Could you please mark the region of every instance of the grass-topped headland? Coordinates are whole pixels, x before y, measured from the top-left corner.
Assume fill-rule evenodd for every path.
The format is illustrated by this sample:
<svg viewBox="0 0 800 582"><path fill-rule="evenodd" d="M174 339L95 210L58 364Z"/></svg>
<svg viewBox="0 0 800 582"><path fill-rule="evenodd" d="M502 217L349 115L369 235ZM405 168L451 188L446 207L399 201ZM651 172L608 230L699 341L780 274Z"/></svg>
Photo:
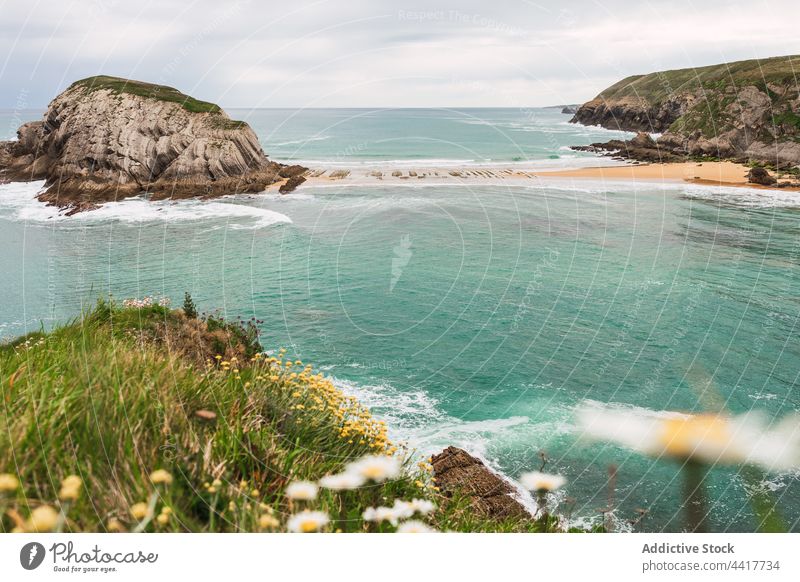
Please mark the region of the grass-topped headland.
<svg viewBox="0 0 800 582"><path fill-rule="evenodd" d="M303 362L288 358L283 350L267 356L258 341L257 321L228 321L215 314L199 314L188 296L182 310L148 299L123 303L101 301L83 316L48 333L35 332L0 347L0 396L4 407L0 428L0 531L162 531L223 532L256 531L393 531L397 530L538 531L543 525L533 520L491 520L477 515L461 497L446 498L436 491L427 461L413 462L401 446L390 441L385 425L373 417L369 411Z"/></svg>
<svg viewBox="0 0 800 582"><path fill-rule="evenodd" d="M755 59L700 67L662 71L628 77L600 92L598 96L579 107L571 121L588 125L599 125L611 129L663 134L645 144L632 141L592 145L619 150L621 156L644 161L683 161L710 157L768 164L788 172L800 166L800 119L797 114L800 56L792 55L765 59Z"/></svg>
<svg viewBox="0 0 800 582"><path fill-rule="evenodd" d="M172 87L112 76L98 75L74 82L69 88L82 87L90 91L103 90L109 90L115 93L124 93L169 102L178 103L189 112L198 113L221 113L221 108L216 104L199 100L187 95Z"/></svg>
<svg viewBox="0 0 800 582"><path fill-rule="evenodd" d="M721 90L729 86L740 87L751 85L762 87L767 91L766 84L790 84L796 86L800 72L800 54L762 59L747 60L693 68L669 70L630 76L603 90L598 96L607 99L618 99L622 97L633 97L645 99L653 103L659 102L678 92L700 88L708 90ZM776 99L779 96L772 91L771 96Z"/></svg>

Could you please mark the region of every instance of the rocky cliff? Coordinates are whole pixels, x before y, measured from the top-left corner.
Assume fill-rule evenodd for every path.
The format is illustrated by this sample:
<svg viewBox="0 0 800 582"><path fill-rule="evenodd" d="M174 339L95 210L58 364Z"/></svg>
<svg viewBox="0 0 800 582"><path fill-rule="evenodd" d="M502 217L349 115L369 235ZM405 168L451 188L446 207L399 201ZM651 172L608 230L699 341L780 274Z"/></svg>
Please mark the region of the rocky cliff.
<svg viewBox="0 0 800 582"><path fill-rule="evenodd" d="M0 179L22 181L45 179L46 188L39 199L75 212L93 208L101 203L145 193L156 199L223 195L244 192L256 192L281 179L284 167L266 158L254 131L244 122L232 120L216 105L194 99L172 88L113 77L99 76L76 82L51 102L42 120L26 123L18 129L18 141L0 142Z"/></svg>
<svg viewBox="0 0 800 582"><path fill-rule="evenodd" d="M800 55L759 60L751 60L691 69L673 70L629 77L608 88L578 109L571 121L587 125L599 125L610 129L656 133L664 133L656 141L657 148L666 156L710 156L724 158L744 158L781 167L800 165Z"/></svg>
<svg viewBox="0 0 800 582"><path fill-rule="evenodd" d="M515 492L512 486L487 468L482 461L470 455L464 450L454 447L449 447L431 458L435 482L445 496L450 497L456 494L465 496L474 510L484 517L504 519L530 519L531 515L520 502L515 499Z"/></svg>

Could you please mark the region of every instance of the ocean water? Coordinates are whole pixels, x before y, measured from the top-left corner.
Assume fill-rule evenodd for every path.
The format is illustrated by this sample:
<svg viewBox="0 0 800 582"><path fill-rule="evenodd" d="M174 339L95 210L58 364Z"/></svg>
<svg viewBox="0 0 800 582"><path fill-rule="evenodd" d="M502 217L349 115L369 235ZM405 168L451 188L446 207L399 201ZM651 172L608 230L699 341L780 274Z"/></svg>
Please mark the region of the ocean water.
<svg viewBox="0 0 800 582"><path fill-rule="evenodd" d="M10 337L67 320L104 293L120 298L165 294L178 304L189 290L201 309L266 320L262 341L269 350L286 345L291 356L311 362L389 423L393 435L423 455L453 444L472 451L511 478L538 467L541 450L551 458L547 469L561 471L570 481L561 494L575 499L572 517L581 524L599 521L598 508L608 505L608 466L616 466L614 502L617 527L624 529L637 508L649 509L643 529L680 531L678 468L613 446L578 442L574 435L573 409L586 402L645 415L705 410L712 395L734 413L759 409L775 419L800 409L798 323L800 312L800 197L791 193L678 184L646 184L544 178L493 183L333 183L304 187L289 196L267 194L173 203L134 199L68 218L34 200L41 183L0 185L0 336ZM475 165L541 168L597 163L592 157L565 148L618 135L601 129L570 126L557 109L439 110L240 110L231 115L250 121L273 159L356 169ZM749 485L732 469L717 468L710 475L714 530L751 531L755 526L745 498ZM800 481L792 474L766 475L760 486L771 491L791 529L800 530ZM19 113L2 112L0 130L13 126Z"/></svg>

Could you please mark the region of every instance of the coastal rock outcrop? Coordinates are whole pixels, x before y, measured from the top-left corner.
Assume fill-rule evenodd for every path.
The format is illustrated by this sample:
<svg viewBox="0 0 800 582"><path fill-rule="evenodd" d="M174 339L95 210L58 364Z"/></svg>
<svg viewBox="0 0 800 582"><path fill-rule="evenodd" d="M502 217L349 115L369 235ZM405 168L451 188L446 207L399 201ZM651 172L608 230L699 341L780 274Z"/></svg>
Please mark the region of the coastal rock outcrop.
<svg viewBox="0 0 800 582"><path fill-rule="evenodd" d="M748 182L760 185L769 186L773 185L777 183L777 179L770 174L766 169L759 167L753 167L748 173Z"/></svg>
<svg viewBox="0 0 800 582"><path fill-rule="evenodd" d="M760 60L744 61L691 69L667 71L629 77L604 90L595 98L579 107L570 122L588 125L599 125L609 129L663 134L655 142L655 148L634 146L632 157L636 159L636 149L657 150L661 158L672 156L741 159L765 163L780 169L788 169L800 165L800 96L796 73L800 64L800 55Z"/></svg>
<svg viewBox="0 0 800 582"><path fill-rule="evenodd" d="M486 467L484 463L461 449L454 447L449 447L440 453L432 457L431 462L433 466L434 481L444 495L451 496L458 493L467 497L470 501L473 508L483 516L497 518L515 518L526 519L532 517L521 503L513 497L515 491L512 486Z"/></svg>
<svg viewBox="0 0 800 582"><path fill-rule="evenodd" d="M284 166L269 160L263 151L256 135L246 122L232 120L218 105L197 100L169 87L100 75L74 83L50 103L42 120L24 124L18 129L16 141L0 142L0 179L19 181L45 180L45 189L39 196L40 200L67 209L69 213L91 209L102 203L142 194L158 199L215 196L246 192L258 192L284 178L279 174ZM305 168L293 171L298 177Z"/></svg>

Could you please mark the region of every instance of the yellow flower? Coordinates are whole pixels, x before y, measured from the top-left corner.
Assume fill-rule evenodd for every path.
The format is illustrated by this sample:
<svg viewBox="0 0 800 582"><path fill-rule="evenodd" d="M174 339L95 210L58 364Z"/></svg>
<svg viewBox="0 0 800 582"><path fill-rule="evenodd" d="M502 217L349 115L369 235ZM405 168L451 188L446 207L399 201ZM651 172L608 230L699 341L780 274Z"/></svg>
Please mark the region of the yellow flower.
<svg viewBox="0 0 800 582"><path fill-rule="evenodd" d="M121 522L116 518L110 518L107 523L106 528L108 532L117 533L121 533L125 532L125 528Z"/></svg>
<svg viewBox="0 0 800 582"><path fill-rule="evenodd" d="M256 488L254 488L253 490L252 488L251 495L253 497L258 497L260 494L260 490Z"/></svg>
<svg viewBox="0 0 800 582"><path fill-rule="evenodd" d="M150 510L148 504L144 502L139 502L130 507L130 512L132 517L138 521L142 521L150 515Z"/></svg>
<svg viewBox="0 0 800 582"><path fill-rule="evenodd" d="M270 529L276 529L279 525L279 521L273 516L268 513L260 515L258 522L259 528L263 530Z"/></svg>
<svg viewBox="0 0 800 582"><path fill-rule="evenodd" d="M169 514L164 513L160 513L156 519L157 523L160 525L167 525L169 521Z"/></svg>
<svg viewBox="0 0 800 582"><path fill-rule="evenodd" d="M30 516L25 525L25 530L29 532L49 532L55 529L59 518L59 513L50 506L45 505L37 508L32 511Z"/></svg>
<svg viewBox="0 0 800 582"><path fill-rule="evenodd" d="M81 487L82 483L82 479L76 475L70 475L63 479L61 483L62 487L76 488Z"/></svg>
<svg viewBox="0 0 800 582"><path fill-rule="evenodd" d="M0 474L0 493L6 493L15 492L19 487L19 481L16 476L9 473Z"/></svg>
<svg viewBox="0 0 800 582"><path fill-rule="evenodd" d="M162 484L167 485L171 485L173 481L173 477L170 473L163 469L158 469L150 474L150 479L153 483L157 485Z"/></svg>
<svg viewBox="0 0 800 582"><path fill-rule="evenodd" d="M58 496L61 501L68 502L75 502L79 498L81 489L81 483L79 477L77 486L73 482L67 483L67 479L63 482Z"/></svg>

